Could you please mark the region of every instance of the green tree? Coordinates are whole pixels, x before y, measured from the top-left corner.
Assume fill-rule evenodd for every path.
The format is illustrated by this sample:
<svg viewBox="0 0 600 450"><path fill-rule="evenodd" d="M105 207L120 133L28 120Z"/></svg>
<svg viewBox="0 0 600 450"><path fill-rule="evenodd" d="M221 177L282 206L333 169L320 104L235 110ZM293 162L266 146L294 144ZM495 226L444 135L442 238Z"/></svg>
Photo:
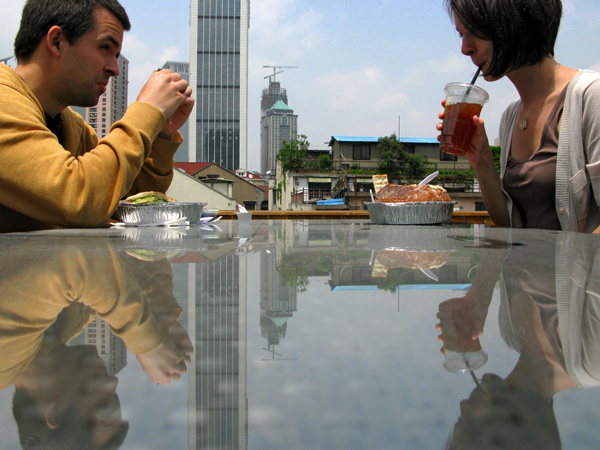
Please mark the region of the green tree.
<svg viewBox="0 0 600 450"><path fill-rule="evenodd" d="M411 178L416 178L424 176L427 172L429 164L426 156L422 156L411 154L405 151L402 144L394 133L389 136L379 138L378 143L378 150L377 159L379 163L379 168L380 172L392 175L401 174Z"/></svg>
<svg viewBox="0 0 600 450"><path fill-rule="evenodd" d="M500 157L501 153L501 147L499 146L490 146L493 156L493 157L497 172L500 173L501 169Z"/></svg>
<svg viewBox="0 0 600 450"><path fill-rule="evenodd" d="M297 171L303 169L308 156L309 143L305 135L300 135L298 139L289 141L290 142L284 141L283 146L279 151L277 155L276 160L281 162L283 171L285 173L289 171Z"/></svg>
<svg viewBox="0 0 600 450"><path fill-rule="evenodd" d="M329 154L320 154L318 160L318 164L319 170L327 171L331 170L333 165L331 157Z"/></svg>

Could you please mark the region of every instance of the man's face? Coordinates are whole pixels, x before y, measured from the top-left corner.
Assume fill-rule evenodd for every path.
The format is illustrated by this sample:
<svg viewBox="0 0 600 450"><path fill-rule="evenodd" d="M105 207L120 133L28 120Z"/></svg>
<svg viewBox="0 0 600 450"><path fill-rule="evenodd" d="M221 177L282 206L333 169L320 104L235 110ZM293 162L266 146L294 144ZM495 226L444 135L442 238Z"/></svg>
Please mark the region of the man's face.
<svg viewBox="0 0 600 450"><path fill-rule="evenodd" d="M81 38L70 44L64 42L65 47L63 51L64 62L61 75L64 82L61 87L67 104L72 106L91 107L97 104L100 96L105 92L110 77L119 75L118 59L121 49L124 31L122 24L115 16L106 9L98 8L93 13L94 23L93 28L84 34Z"/></svg>

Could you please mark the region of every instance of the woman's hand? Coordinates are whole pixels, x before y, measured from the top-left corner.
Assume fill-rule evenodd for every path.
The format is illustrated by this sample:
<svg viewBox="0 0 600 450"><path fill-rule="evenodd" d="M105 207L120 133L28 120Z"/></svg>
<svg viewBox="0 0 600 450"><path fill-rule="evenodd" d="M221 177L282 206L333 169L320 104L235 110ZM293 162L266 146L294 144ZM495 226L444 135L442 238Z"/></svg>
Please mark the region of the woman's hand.
<svg viewBox="0 0 600 450"><path fill-rule="evenodd" d="M473 116L472 120L475 127L475 132L470 146L467 150L465 155L474 170L482 163L493 163L493 159L485 127L484 120L477 116ZM443 121L445 117L445 111L441 111L438 115L439 119L442 121L436 125L436 129L441 133L443 128ZM446 98L441 103L445 109ZM441 135L438 136L438 141L441 141Z"/></svg>

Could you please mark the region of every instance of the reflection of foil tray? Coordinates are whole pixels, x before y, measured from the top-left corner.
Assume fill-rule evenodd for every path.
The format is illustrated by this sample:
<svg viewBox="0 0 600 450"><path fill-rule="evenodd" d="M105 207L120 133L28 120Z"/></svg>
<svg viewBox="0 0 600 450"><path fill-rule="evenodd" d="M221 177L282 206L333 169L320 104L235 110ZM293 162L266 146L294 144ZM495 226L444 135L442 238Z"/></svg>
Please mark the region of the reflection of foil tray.
<svg viewBox="0 0 600 450"><path fill-rule="evenodd" d="M447 223L451 221L453 209L457 201L449 202L416 202L392 203L364 202L372 221L378 224L414 225L417 224L436 224Z"/></svg>
<svg viewBox="0 0 600 450"><path fill-rule="evenodd" d="M122 238L120 243L119 248L125 250L147 250L157 252L179 252L204 250L206 246L204 242L201 230L197 227L124 227L120 229Z"/></svg>
<svg viewBox="0 0 600 450"><path fill-rule="evenodd" d="M208 203L200 202L171 202L140 204L135 204L121 201L118 206L113 217L117 221L129 224L159 224L179 220L185 218L191 224L197 224L201 217L204 207Z"/></svg>
<svg viewBox="0 0 600 450"><path fill-rule="evenodd" d="M367 247L371 250L388 250L418 252L451 252L458 251L462 246L460 242L450 237L457 235L470 234L469 228L459 225L455 226L433 227L414 226L409 225L400 227L380 227L373 231L369 234Z"/></svg>

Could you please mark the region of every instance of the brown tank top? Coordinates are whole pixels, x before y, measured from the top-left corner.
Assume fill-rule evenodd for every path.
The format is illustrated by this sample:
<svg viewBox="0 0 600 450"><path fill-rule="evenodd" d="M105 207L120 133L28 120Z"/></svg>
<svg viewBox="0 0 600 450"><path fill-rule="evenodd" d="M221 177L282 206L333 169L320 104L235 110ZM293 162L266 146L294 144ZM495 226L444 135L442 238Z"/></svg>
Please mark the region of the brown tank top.
<svg viewBox="0 0 600 450"><path fill-rule="evenodd" d="M511 197L523 220L523 226L527 228L535 228L560 230L561 228L556 210L555 199L556 168L559 130L558 126L563 109L566 92L565 88L555 105L545 125L540 144L536 152L528 160L518 160L509 153L504 179L504 188Z"/></svg>

